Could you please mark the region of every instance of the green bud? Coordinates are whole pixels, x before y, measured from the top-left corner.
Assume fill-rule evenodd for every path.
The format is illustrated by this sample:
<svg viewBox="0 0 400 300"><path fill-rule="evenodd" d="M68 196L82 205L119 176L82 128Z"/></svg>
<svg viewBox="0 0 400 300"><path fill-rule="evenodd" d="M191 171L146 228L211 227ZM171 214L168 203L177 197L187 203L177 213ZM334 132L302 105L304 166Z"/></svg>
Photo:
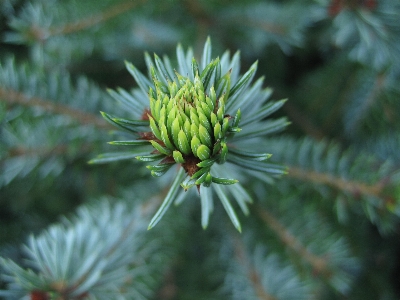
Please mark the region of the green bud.
<svg viewBox="0 0 400 300"><path fill-rule="evenodd" d="M191 107L190 110L190 117L191 123L196 124L198 126L200 123L199 118L197 114L196 109L193 107Z"/></svg>
<svg viewBox="0 0 400 300"><path fill-rule="evenodd" d="M169 138L168 131L165 125L166 124L161 124L160 127L161 136L161 140L162 140L168 149L174 150L175 148L173 144L171 142Z"/></svg>
<svg viewBox="0 0 400 300"><path fill-rule="evenodd" d="M179 131L178 138L178 147L184 154L189 155L191 152L191 147L190 147L186 136L183 130L182 129Z"/></svg>
<svg viewBox="0 0 400 300"><path fill-rule="evenodd" d="M199 67L197 62L194 57L192 60L192 73L194 77L199 76Z"/></svg>
<svg viewBox="0 0 400 300"><path fill-rule="evenodd" d="M198 100L202 103L205 101L206 97L202 88L197 90Z"/></svg>
<svg viewBox="0 0 400 300"><path fill-rule="evenodd" d="M239 181L235 179L223 178L216 177L212 177L212 182L219 184L228 185L234 184L238 182L239 182Z"/></svg>
<svg viewBox="0 0 400 300"><path fill-rule="evenodd" d="M184 124L183 128L184 132L186 135L188 141L191 141L192 136L191 131L191 125L189 120L187 119Z"/></svg>
<svg viewBox="0 0 400 300"><path fill-rule="evenodd" d="M154 161L162 159L165 155L163 154L150 154L148 155L143 155L134 157L136 158L136 159L141 161L146 162Z"/></svg>
<svg viewBox="0 0 400 300"><path fill-rule="evenodd" d="M203 85L200 78L199 74L197 73L194 78L194 85L196 88L197 89L203 90Z"/></svg>
<svg viewBox="0 0 400 300"><path fill-rule="evenodd" d="M193 86L194 88L194 85L190 79L188 77L186 80L186 90L189 91Z"/></svg>
<svg viewBox="0 0 400 300"><path fill-rule="evenodd" d="M184 92L183 96L186 102L192 102L192 98L190 96L189 92L189 88L186 88Z"/></svg>
<svg viewBox="0 0 400 300"><path fill-rule="evenodd" d="M178 90L178 88L176 82L172 82L172 84L169 84L170 97L173 98L176 94Z"/></svg>
<svg viewBox="0 0 400 300"><path fill-rule="evenodd" d="M191 177L187 177L181 184L181 186L185 191L189 189L190 188L195 185L195 180L190 178Z"/></svg>
<svg viewBox="0 0 400 300"><path fill-rule="evenodd" d="M210 89L210 97L209 99L211 100L212 110L214 110L216 101L217 100L216 93L213 85ZM208 104L208 101L207 102Z"/></svg>
<svg viewBox="0 0 400 300"><path fill-rule="evenodd" d="M225 117L223 121L222 128L222 136L225 136L227 131L229 127L229 118L227 117Z"/></svg>
<svg viewBox="0 0 400 300"><path fill-rule="evenodd" d="M163 105L160 110L160 114L158 120L158 124L160 127L162 122L162 124L166 124L166 107Z"/></svg>
<svg viewBox="0 0 400 300"><path fill-rule="evenodd" d="M219 107L217 111L217 116L219 121L222 122L223 122L223 120L225 112L225 106L223 98L221 97L219 100Z"/></svg>
<svg viewBox="0 0 400 300"><path fill-rule="evenodd" d="M220 139L222 138L222 134L221 127L220 123L217 123L214 127L214 135L215 139Z"/></svg>
<svg viewBox="0 0 400 300"><path fill-rule="evenodd" d="M207 118L210 118L211 111L212 111L207 104L208 103L202 102L201 105L203 111Z"/></svg>
<svg viewBox="0 0 400 300"><path fill-rule="evenodd" d="M159 177L161 176L172 167L173 164L171 163L166 164L160 163L161 164L153 165L149 165L145 167L150 170L151 170L151 175L155 177Z"/></svg>
<svg viewBox="0 0 400 300"><path fill-rule="evenodd" d="M229 127L228 132L232 133L236 133L241 131L241 128L237 127Z"/></svg>
<svg viewBox="0 0 400 300"><path fill-rule="evenodd" d="M168 100L170 99L168 95L165 95L163 99L162 104L163 105L167 107L170 101Z"/></svg>
<svg viewBox="0 0 400 300"><path fill-rule="evenodd" d="M193 107L189 104L184 103L183 106L184 106L182 110L183 110L186 116L190 118L190 108Z"/></svg>
<svg viewBox="0 0 400 300"><path fill-rule="evenodd" d="M149 91L148 96L149 94L149 99L153 98L154 99L158 98L156 96L156 94L152 88L153 87L149 87Z"/></svg>
<svg viewBox="0 0 400 300"><path fill-rule="evenodd" d="M205 102L207 105L210 111L213 112L214 110L214 104L211 99L211 98L207 96L205 100L206 100Z"/></svg>
<svg viewBox="0 0 400 300"><path fill-rule="evenodd" d="M153 80L156 86L157 86L156 82L158 82L158 78L156 72L156 71L153 65L150 68L150 73Z"/></svg>
<svg viewBox="0 0 400 300"><path fill-rule="evenodd" d="M213 150L212 152L212 156L217 155L221 149L221 142L219 141L215 143L212 150Z"/></svg>
<svg viewBox="0 0 400 300"><path fill-rule="evenodd" d="M204 167L206 168L200 168L197 172L193 174L191 178L193 179L198 178L205 173L206 173L211 169L208 167Z"/></svg>
<svg viewBox="0 0 400 300"><path fill-rule="evenodd" d="M225 142L221 142L221 151L219 159L219 162L220 164L225 163L228 152L228 148Z"/></svg>
<svg viewBox="0 0 400 300"><path fill-rule="evenodd" d="M180 88L184 85L185 79L185 77L180 74L176 71L175 70L175 74L178 80L178 84L177 82L178 88Z"/></svg>
<svg viewBox="0 0 400 300"><path fill-rule="evenodd" d="M160 115L161 103L162 102L158 99L153 101L155 102L154 103L151 108L151 112L152 116L158 120Z"/></svg>
<svg viewBox="0 0 400 300"><path fill-rule="evenodd" d="M203 183L207 177L207 174L209 173L205 173L199 177L195 182L196 185L199 185Z"/></svg>
<svg viewBox="0 0 400 300"><path fill-rule="evenodd" d="M179 141L178 134L179 136L180 127L178 119L175 119L172 123L171 128L170 126L172 138L174 143L176 147L178 147Z"/></svg>
<svg viewBox="0 0 400 300"><path fill-rule="evenodd" d="M157 99L155 99L149 95L149 98L150 112L153 116L155 111L155 109L154 108L156 100Z"/></svg>
<svg viewBox="0 0 400 300"><path fill-rule="evenodd" d="M177 93L174 98L173 101L170 102L178 103L182 101L181 100L183 96L184 90L181 88Z"/></svg>
<svg viewBox="0 0 400 300"><path fill-rule="evenodd" d="M187 116L183 110L184 109L180 109L179 111L180 121L180 123L182 127L186 121L187 120L189 120L188 116Z"/></svg>
<svg viewBox="0 0 400 300"><path fill-rule="evenodd" d="M212 178L213 178L211 174L209 173L207 173L207 175L203 183L204 188L205 187L209 187L210 186L212 182Z"/></svg>
<svg viewBox="0 0 400 300"><path fill-rule="evenodd" d="M161 140L161 134L159 129L156 124L154 120L150 115L149 118L150 128L153 133L157 138Z"/></svg>
<svg viewBox="0 0 400 300"><path fill-rule="evenodd" d="M171 128L172 125L175 119L177 109L175 108L177 107L173 107L169 110L167 120L167 127L170 128ZM168 108L167 109L168 111Z"/></svg>
<svg viewBox="0 0 400 300"><path fill-rule="evenodd" d="M211 126L214 127L216 127L214 126L218 123L218 119L215 113L211 112L210 116Z"/></svg>
<svg viewBox="0 0 400 300"><path fill-rule="evenodd" d="M201 141L198 139L196 135L193 135L191 142L191 146L192 152L197 158L197 150L200 145L201 145Z"/></svg>
<svg viewBox="0 0 400 300"><path fill-rule="evenodd" d="M210 156L210 149L205 145L200 145L197 149L197 155L200 160L205 160L209 158Z"/></svg>
<svg viewBox="0 0 400 300"><path fill-rule="evenodd" d="M238 127L241 117L241 112L239 108L234 118L232 123L232 127Z"/></svg>
<svg viewBox="0 0 400 300"><path fill-rule="evenodd" d="M150 142L155 149L161 153L166 155L170 155L171 154L171 150L169 150L169 149L162 146L160 144L153 140L150 140Z"/></svg>
<svg viewBox="0 0 400 300"><path fill-rule="evenodd" d="M208 131L205 127L200 124L199 127L199 137L201 142L209 147L213 146L212 145L212 141L210 135Z"/></svg>
<svg viewBox="0 0 400 300"><path fill-rule="evenodd" d="M191 100L190 102L198 101L198 94L196 89L194 88L196 87L191 87L189 92Z"/></svg>
<svg viewBox="0 0 400 300"><path fill-rule="evenodd" d="M198 125L192 123L191 125L191 129L190 132L192 137L195 136L199 136L199 130Z"/></svg>
<svg viewBox="0 0 400 300"><path fill-rule="evenodd" d="M173 157L176 163L180 164L185 163L185 161L182 155L182 153L177 150L173 151Z"/></svg>
<svg viewBox="0 0 400 300"><path fill-rule="evenodd" d="M204 168L208 168L210 167L216 162L216 158L211 158L204 160L196 164L199 167L203 169Z"/></svg>
<svg viewBox="0 0 400 300"><path fill-rule="evenodd" d="M211 125L208 119L202 112L198 112L200 124L199 126L200 128L200 125L204 126L210 134L212 132L211 127Z"/></svg>
<svg viewBox="0 0 400 300"><path fill-rule="evenodd" d="M154 177L160 177L165 174L166 170L161 171L157 171L151 170L151 175Z"/></svg>

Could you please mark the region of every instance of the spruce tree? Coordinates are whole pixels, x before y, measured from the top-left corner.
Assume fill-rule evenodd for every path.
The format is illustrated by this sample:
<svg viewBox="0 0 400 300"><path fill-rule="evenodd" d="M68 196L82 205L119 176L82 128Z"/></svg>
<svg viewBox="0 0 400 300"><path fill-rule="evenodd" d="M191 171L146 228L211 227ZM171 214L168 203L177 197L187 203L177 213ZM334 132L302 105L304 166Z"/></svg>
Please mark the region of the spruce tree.
<svg viewBox="0 0 400 300"><path fill-rule="evenodd" d="M0 297L7 299L305 299L398 299L400 295L400 204L400 3L396 0L240 1L176 0L166 1L144 0L1 0L0 8Z"/></svg>

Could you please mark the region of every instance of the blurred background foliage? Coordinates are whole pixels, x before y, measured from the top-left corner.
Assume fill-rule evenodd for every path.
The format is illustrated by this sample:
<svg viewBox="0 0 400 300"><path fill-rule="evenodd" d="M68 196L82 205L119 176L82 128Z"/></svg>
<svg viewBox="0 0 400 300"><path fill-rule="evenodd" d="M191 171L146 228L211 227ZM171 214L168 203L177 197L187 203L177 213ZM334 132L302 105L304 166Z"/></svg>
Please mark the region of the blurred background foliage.
<svg viewBox="0 0 400 300"><path fill-rule="evenodd" d="M162 240L165 228L157 229L143 241L144 248L151 244L148 239L160 239L159 253L169 249L170 259L162 258L162 276L143 281L152 283L143 294L148 299L398 299L400 295L400 205L400 3L396 0L306 0L300 1L218 0L0 0L0 256L12 258L22 266L24 254L20 247L31 233L38 234L63 216L70 217L79 205L97 205L104 196L111 203L121 202L131 209L157 200L169 184L168 179L152 180L144 165L136 162L92 166L86 163L89 159L110 149L106 142L112 140L113 128L101 118L99 111L129 117L107 94L106 89L121 87L129 91L137 85L124 67L124 60L129 61L145 73L144 51L170 56L174 65L176 45L192 46L197 58L208 36L212 39L213 55L221 55L227 49L233 53L240 50L242 70L247 70L256 59L259 63L256 77L265 76L265 86L273 87L273 99L290 98L276 116L287 115L292 123L284 133L265 140L259 147L273 155L273 160L288 166L288 176L267 184L262 177L245 185L256 200L249 217L240 216L244 233L238 236L217 206L209 230L203 231L200 225L199 203L188 201L172 211L165 223L174 242ZM150 256L158 251L143 251Z"/></svg>

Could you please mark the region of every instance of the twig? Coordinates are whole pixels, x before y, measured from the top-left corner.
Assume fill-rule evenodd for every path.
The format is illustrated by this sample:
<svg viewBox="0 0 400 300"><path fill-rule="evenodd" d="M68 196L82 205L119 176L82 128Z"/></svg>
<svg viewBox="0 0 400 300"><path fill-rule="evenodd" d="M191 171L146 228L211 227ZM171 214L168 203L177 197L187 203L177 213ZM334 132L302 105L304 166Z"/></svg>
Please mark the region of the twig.
<svg viewBox="0 0 400 300"><path fill-rule="evenodd" d="M250 280L257 295L258 299L267 300L276 300L276 298L267 292L262 284L260 276L251 263L247 255L242 241L238 238L234 238L235 254L237 258L240 262L246 268L248 277Z"/></svg>
<svg viewBox="0 0 400 300"><path fill-rule="evenodd" d="M64 35L73 33L81 31L94 26L100 23L107 21L124 13L147 1L148 0L128 0L108 8L103 12L98 13L80 20L65 24L61 26L55 27L51 27L47 29L36 27L32 27L31 31L37 39L42 41L47 39L53 36L60 35Z"/></svg>
<svg viewBox="0 0 400 300"><path fill-rule="evenodd" d="M267 224L270 229L272 229L282 242L289 248L297 253L306 261L311 265L316 273L324 276L329 279L331 277L332 273L328 265L328 261L308 251L295 236L290 233L274 216L263 208L258 205L257 211L263 221Z"/></svg>
<svg viewBox="0 0 400 300"><path fill-rule="evenodd" d="M30 97L20 92L8 89L0 88L0 100L10 104L16 104L25 106L30 107L39 107L44 110L53 113L58 114L65 115L75 120L84 125L93 125L99 128L104 129L111 129L112 126L102 119L94 115L57 103L51 102L50 100L46 100L36 97Z"/></svg>
<svg viewBox="0 0 400 300"><path fill-rule="evenodd" d="M362 182L355 181L351 180L347 180L324 173L317 172L303 169L296 167L289 167L288 172L288 176L301 180L310 181L314 183L325 184L336 188L343 191L352 193L353 195L357 195L361 194L369 196L373 196L384 200L387 205L393 202L393 198L383 195L382 192L385 185L383 181L378 182L372 185L368 185Z"/></svg>

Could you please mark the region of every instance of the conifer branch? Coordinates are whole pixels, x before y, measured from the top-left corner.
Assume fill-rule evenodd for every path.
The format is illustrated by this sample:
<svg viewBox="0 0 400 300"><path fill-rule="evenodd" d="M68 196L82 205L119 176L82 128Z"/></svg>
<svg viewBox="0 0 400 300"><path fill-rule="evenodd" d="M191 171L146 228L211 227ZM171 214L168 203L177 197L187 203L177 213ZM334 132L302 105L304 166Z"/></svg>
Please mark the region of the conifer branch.
<svg viewBox="0 0 400 300"><path fill-rule="evenodd" d="M20 296L30 294L32 298L37 294L47 299L79 299L83 298L110 299L98 297L104 293L117 293L121 295L132 293L140 295L139 299L144 299L143 295L155 292L153 287L141 285L141 279L154 280L154 267L158 270L166 262L162 259L152 259L151 254L161 249L161 244L153 243L151 237L147 238L142 234L146 231L143 222L155 208L154 202L158 201L158 197L153 197L148 201L138 205L132 212L122 203L112 205L107 201L103 201L97 208L89 207L82 207L74 219L65 219L61 225L54 225L38 237L31 236L29 244L25 248L30 258L30 262L37 268L36 272L19 267L12 260L0 258L0 263L9 275L6 280L10 283L10 291ZM163 251L168 249L164 243ZM131 281L137 281L133 285Z"/></svg>
<svg viewBox="0 0 400 300"><path fill-rule="evenodd" d="M375 100L376 102L377 97L381 90L385 82L386 77L385 74L378 74L375 79L372 89L367 99L365 99L363 107L359 108L360 111L364 112L368 110L368 108L372 107L372 106Z"/></svg>
<svg viewBox="0 0 400 300"><path fill-rule="evenodd" d="M44 110L51 113L59 114L67 116L83 125L93 125L101 129L108 129L113 128L101 118L81 110L76 109L57 103L37 97L30 97L23 93L14 90L2 88L0 86L0 100L9 104L16 104L28 107L39 107Z"/></svg>
<svg viewBox="0 0 400 300"><path fill-rule="evenodd" d="M329 267L328 261L308 251L306 247L293 235L289 231L270 213L263 208L258 205L257 211L262 220L273 230L281 241L290 249L297 253L306 261L311 265L316 274L322 275L328 279L332 276L332 271Z"/></svg>
<svg viewBox="0 0 400 300"><path fill-rule="evenodd" d="M247 270L247 276L252 284L258 298L262 300L278 300L274 296L268 293L265 289L261 281L260 275L251 263L249 258L246 253L243 243L239 238L234 238L234 244L235 256L239 261L241 265L243 265L245 270Z"/></svg>
<svg viewBox="0 0 400 300"><path fill-rule="evenodd" d="M60 144L52 147L39 147L35 148L21 147L19 146L8 149L6 157L8 158L20 156L38 156L44 158L51 156L59 155L63 155L67 153L69 148L67 144ZM79 149L80 154L84 153L88 153L93 150L93 144L88 143L82 145ZM5 160L7 158L2 158L4 159L0 159L0 162Z"/></svg>
<svg viewBox="0 0 400 300"><path fill-rule="evenodd" d="M65 153L67 150L67 145L63 144L61 145L57 145L54 147L41 147L34 149L27 148L21 147L15 147L8 149L8 157L25 156L25 155L30 156L37 156L35 155L42 156L57 155L61 155Z"/></svg>
<svg viewBox="0 0 400 300"><path fill-rule="evenodd" d="M1 33L4 37L0 55L0 256L0 299L25 299L95 300L183 298L263 300L341 298L399 298L399 291L393 280L393 263L400 248L390 234L400 225L400 156L399 123L400 3L390 0L338 0L312 1L300 4L296 1L230 1L68 0L6 0L0 5ZM125 59L137 61L136 54L145 49L165 53L177 39L186 47L193 41L195 46L186 51L178 45L175 57L147 55L140 65L125 63L135 82L131 87L117 63ZM90 161L101 163L125 160L114 167L94 168L89 176L86 158L103 152L109 129L115 134L110 143L116 148ZM61 221L29 239L20 253L7 246L31 231L38 232L55 215L65 215ZM272 101L272 88L264 88L271 82L288 101ZM77 201L91 204L80 209L75 217L69 215L69 207ZM285 128L289 121L293 123L288 136L266 137ZM211 38L228 51L213 55ZM147 226L155 212L158 226L148 232ZM100 201L110 193L124 198ZM228 219L242 235L225 226ZM117 87L106 95L104 86ZM77 74L90 72L94 80ZM201 53L201 41L210 35ZM145 175L142 162L154 179ZM248 220L241 225L242 211ZM281 107L285 112L274 114Z"/></svg>
<svg viewBox="0 0 400 300"><path fill-rule="evenodd" d="M80 20L65 24L61 26L51 27L47 30L42 28L35 27L31 27L31 31L37 39L42 41L49 38L53 36L70 34L84 30L109 20L127 12L140 4L146 2L146 0L135 0L137 1L128 0L108 8L104 11L85 18Z"/></svg>
<svg viewBox="0 0 400 300"><path fill-rule="evenodd" d="M359 181L347 180L334 176L330 174L307 170L297 167L289 167L288 172L288 176L298 179L303 180L309 181L320 184L325 184L336 188L342 191L346 192L350 192L351 194L356 196L360 194L368 196L373 196L382 199L386 205L391 204L394 200L390 197L386 196L382 194L383 189L385 186L382 181L369 185Z"/></svg>

